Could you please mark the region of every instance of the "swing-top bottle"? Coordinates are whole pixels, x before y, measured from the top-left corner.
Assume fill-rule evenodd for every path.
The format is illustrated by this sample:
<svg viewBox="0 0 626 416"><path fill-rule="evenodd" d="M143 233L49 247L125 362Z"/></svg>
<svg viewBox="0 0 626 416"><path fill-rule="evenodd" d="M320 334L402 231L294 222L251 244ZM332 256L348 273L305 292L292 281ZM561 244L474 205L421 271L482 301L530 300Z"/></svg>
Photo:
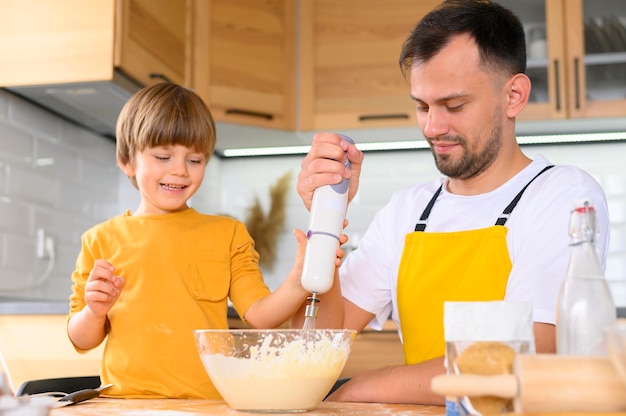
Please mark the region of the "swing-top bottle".
<svg viewBox="0 0 626 416"><path fill-rule="evenodd" d="M567 272L560 291L557 313L557 353L573 355L606 355L605 338L604 331L606 326L616 322L616 309L595 248L596 228L596 213L590 200L583 200L576 203L571 215L569 230L570 238L570 257Z"/></svg>

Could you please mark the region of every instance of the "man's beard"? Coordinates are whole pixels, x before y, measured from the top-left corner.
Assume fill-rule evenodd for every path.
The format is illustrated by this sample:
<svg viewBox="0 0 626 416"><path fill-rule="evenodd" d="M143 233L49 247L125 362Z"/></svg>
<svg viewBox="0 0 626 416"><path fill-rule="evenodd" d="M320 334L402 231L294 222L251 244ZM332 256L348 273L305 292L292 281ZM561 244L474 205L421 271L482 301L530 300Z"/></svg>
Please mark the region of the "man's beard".
<svg viewBox="0 0 626 416"><path fill-rule="evenodd" d="M472 149L468 148L466 137L458 136L448 136L441 138L444 141L458 143L463 149L463 153L458 160L453 160L450 154L437 154L433 152L436 166L440 172L450 178L457 179L468 179L476 176L488 168L495 160L502 146L502 126L500 121L500 117L496 114L493 120L493 126L489 138L482 151L477 150L480 143L474 142Z"/></svg>

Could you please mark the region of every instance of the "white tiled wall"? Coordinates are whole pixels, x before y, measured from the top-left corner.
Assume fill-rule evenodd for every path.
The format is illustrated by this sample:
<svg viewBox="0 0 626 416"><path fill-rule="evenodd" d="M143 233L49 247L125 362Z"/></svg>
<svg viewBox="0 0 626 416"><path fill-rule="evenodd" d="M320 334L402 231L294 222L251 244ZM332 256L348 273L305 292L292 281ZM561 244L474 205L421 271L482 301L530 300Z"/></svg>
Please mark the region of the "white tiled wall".
<svg viewBox="0 0 626 416"><path fill-rule="evenodd" d="M0 91L0 297L22 297L65 300L69 297L69 279L80 244L80 235L86 228L118 212L119 191L118 170L115 164L115 150L112 142L82 129L5 91ZM54 263L36 257L36 235L39 228L54 241ZM50 273L45 274L49 265L53 266Z"/></svg>
<svg viewBox="0 0 626 416"><path fill-rule="evenodd" d="M0 297L24 297L66 301L70 291L70 277L80 245L80 234L95 223L137 206L138 193L116 167L114 143L63 120L0 89ZM626 143L526 147L529 156L540 152L556 163L575 164L591 172L605 188L609 200L612 225L612 242L607 271L618 305L626 305L626 168L622 162L626 153ZM205 182L191 203L201 212L227 214L244 220L256 195L267 209L269 205L269 189L279 177L291 170L294 187L302 156L233 159L213 158L209 164ZM388 199L395 189L415 181L430 180L439 176L428 151L367 153L359 194L350 206L348 233L354 242L362 234L375 213ZM295 238L290 234L293 228L307 229L308 214L292 186L287 198L287 226L278 243L279 257L273 270L264 270L270 288L276 288L291 268L295 252ZM56 260L49 278L35 287L49 263L36 257L36 231L42 227L55 242Z"/></svg>

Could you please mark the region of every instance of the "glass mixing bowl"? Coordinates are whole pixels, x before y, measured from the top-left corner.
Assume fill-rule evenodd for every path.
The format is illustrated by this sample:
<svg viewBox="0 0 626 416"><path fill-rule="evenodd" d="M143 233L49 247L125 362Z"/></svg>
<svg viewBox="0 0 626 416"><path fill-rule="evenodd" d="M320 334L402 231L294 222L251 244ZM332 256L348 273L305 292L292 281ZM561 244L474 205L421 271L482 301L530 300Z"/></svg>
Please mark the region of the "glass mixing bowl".
<svg viewBox="0 0 626 416"><path fill-rule="evenodd" d="M320 404L339 376L348 358L356 334L354 330L300 329L274 329L268 330L238 329L236 330L198 330L194 331L201 360L209 376L217 389L230 407L237 410L261 412L301 412L313 409Z"/></svg>

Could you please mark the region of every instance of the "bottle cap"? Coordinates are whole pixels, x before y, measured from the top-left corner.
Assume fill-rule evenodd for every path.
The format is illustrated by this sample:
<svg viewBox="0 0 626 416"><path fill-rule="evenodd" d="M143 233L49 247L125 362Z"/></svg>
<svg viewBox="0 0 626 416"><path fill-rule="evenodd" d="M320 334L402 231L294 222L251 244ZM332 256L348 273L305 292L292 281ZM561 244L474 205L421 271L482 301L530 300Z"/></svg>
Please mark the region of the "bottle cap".
<svg viewBox="0 0 626 416"><path fill-rule="evenodd" d="M587 207L590 209L593 209L593 203L591 199L587 198L582 198L575 200L573 203L573 209L577 211L580 210L581 212L585 212Z"/></svg>

